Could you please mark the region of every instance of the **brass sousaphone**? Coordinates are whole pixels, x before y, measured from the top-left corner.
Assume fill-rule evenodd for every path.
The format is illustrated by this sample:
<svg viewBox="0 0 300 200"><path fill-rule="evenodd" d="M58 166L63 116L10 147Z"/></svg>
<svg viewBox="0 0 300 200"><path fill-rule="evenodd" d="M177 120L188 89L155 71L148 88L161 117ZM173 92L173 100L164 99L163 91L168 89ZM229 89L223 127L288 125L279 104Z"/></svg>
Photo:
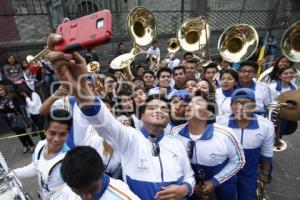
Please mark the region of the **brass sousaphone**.
<svg viewBox="0 0 300 200"><path fill-rule="evenodd" d="M130 65L134 60L136 56L143 53L148 53L141 47L145 47L148 45L156 38L157 30L157 26L155 18L153 14L149 10L143 7L139 6L132 9L129 14L127 18L127 29L129 34L132 39L133 43L133 48L130 53L123 54L114 59L111 63L111 68L116 70L118 69L122 69L124 73L122 73L125 80L130 81L134 78L132 74L130 69Z"/></svg>
<svg viewBox="0 0 300 200"><path fill-rule="evenodd" d="M258 43L259 40L257 32L254 27L251 26L247 24L237 24L229 27L222 33L218 41L218 50L223 59L228 61L232 63L235 63L240 62L246 60L252 56L256 50Z"/></svg>
<svg viewBox="0 0 300 200"><path fill-rule="evenodd" d="M168 53L163 61L164 62L168 64L170 61L170 54L173 54L171 53L175 54L180 48L180 44L177 38L170 38L167 42L167 49Z"/></svg>
<svg viewBox="0 0 300 200"><path fill-rule="evenodd" d="M210 27L207 22L207 20L203 17L199 17L197 18L191 18L185 21L178 30L177 35L177 37L181 47L186 51L191 52L200 52L200 57L196 56L194 57L196 58L200 64L205 65L211 62L210 60L209 53L209 45L210 31ZM201 55L204 54L205 56Z"/></svg>

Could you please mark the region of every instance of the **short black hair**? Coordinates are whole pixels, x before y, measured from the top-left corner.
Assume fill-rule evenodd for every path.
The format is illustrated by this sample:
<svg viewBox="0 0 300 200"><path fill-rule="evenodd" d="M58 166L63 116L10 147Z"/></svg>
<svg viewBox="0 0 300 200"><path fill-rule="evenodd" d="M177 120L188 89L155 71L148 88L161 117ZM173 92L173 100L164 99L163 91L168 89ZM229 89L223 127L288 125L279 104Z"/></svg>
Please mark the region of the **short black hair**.
<svg viewBox="0 0 300 200"><path fill-rule="evenodd" d="M210 68L214 68L218 70L217 64L213 62L209 63L207 66L203 67L206 69Z"/></svg>
<svg viewBox="0 0 300 200"><path fill-rule="evenodd" d="M108 78L111 78L115 81L113 82L117 82L117 80L113 74L109 73L105 75L104 80Z"/></svg>
<svg viewBox="0 0 300 200"><path fill-rule="evenodd" d="M48 122L46 126L45 125L45 129L48 129L50 125L52 122L56 122L67 125L69 130L72 126L73 122L73 119L70 113L70 112L67 111L63 109L58 109L51 111L49 115L47 116L47 120Z"/></svg>
<svg viewBox="0 0 300 200"><path fill-rule="evenodd" d="M222 70L220 74L220 81L222 79L223 75L227 73L228 74L229 74L233 77L236 82L240 81L239 80L239 77L237 71L233 69L229 68L229 69Z"/></svg>
<svg viewBox="0 0 300 200"><path fill-rule="evenodd" d="M177 70L183 70L185 74L185 68L182 66L176 66L175 68L174 66L172 73L175 74L173 73Z"/></svg>
<svg viewBox="0 0 300 200"><path fill-rule="evenodd" d="M168 72L171 76L172 74L172 70L166 67L162 68L160 68L157 72L156 77L158 80L162 72Z"/></svg>
<svg viewBox="0 0 300 200"><path fill-rule="evenodd" d="M145 68L145 66L141 65L139 65L136 67L136 71L137 70L140 68Z"/></svg>
<svg viewBox="0 0 300 200"><path fill-rule="evenodd" d="M193 53L191 52L186 52L183 56L184 59L187 55L192 55L193 57Z"/></svg>
<svg viewBox="0 0 300 200"><path fill-rule="evenodd" d="M216 69L217 73L218 72L218 68L216 63L212 62L207 65L208 66L203 67L203 75L206 74L207 69Z"/></svg>
<svg viewBox="0 0 300 200"><path fill-rule="evenodd" d="M170 103L169 105L170 100L165 97L164 95L156 94L151 94L153 95L148 95L148 96L145 101L144 105L140 106L139 109L139 116L143 116L141 115L145 112L147 105L147 104L153 100L159 100L163 101L167 103L170 110Z"/></svg>
<svg viewBox="0 0 300 200"><path fill-rule="evenodd" d="M69 187L78 189L79 188L85 187L89 185L94 181L100 180L104 172L105 168L102 159L98 153L95 149L89 146L78 146L73 149L67 152L67 153L62 161L61 168L61 175L63 179Z"/></svg>
<svg viewBox="0 0 300 200"><path fill-rule="evenodd" d="M132 79L132 83L133 83L138 80L142 81L143 82L145 81L141 78L143 77L137 76Z"/></svg>
<svg viewBox="0 0 300 200"><path fill-rule="evenodd" d="M193 97L196 97L201 96L204 100L208 102L208 105L207 110L208 110L213 113L213 115L211 119L207 120L207 123L215 123L217 114L218 114L218 109L216 101L215 102L214 98L209 98L208 94L204 92L200 91L202 90L198 90L194 92Z"/></svg>
<svg viewBox="0 0 300 200"><path fill-rule="evenodd" d="M154 77L155 77L154 72L150 70L146 70L146 72L145 70L143 76L148 73L149 74L150 74Z"/></svg>
<svg viewBox="0 0 300 200"><path fill-rule="evenodd" d="M239 71L242 67L247 66L252 66L255 70L256 73L257 71L259 66L258 65L256 62L249 60L245 60L247 61L244 61L240 63L240 66Z"/></svg>

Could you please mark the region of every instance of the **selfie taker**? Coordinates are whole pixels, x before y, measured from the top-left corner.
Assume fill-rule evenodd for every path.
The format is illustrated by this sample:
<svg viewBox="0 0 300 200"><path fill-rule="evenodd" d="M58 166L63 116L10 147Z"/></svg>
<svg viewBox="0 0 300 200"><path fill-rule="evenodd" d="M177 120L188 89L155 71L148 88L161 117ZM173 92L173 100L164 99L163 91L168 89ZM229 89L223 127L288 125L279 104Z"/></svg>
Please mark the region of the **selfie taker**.
<svg viewBox="0 0 300 200"><path fill-rule="evenodd" d="M77 101L76 105L81 109L82 123L91 124L97 132L111 144L113 148L122 153L121 156L121 163L123 167L123 178L127 183L132 191L142 199L162 199L167 198L184 199L191 195L194 183L193 171L188 164L188 157L182 144L177 139L166 136L163 131L167 124L169 119L169 108L166 99L159 96L153 96L148 98L142 114L142 118L144 126L140 131L123 125L118 121L113 116L99 98L95 97L93 93L88 86L86 78L86 64L81 56L76 52L70 54L54 51L50 51L48 58L54 65L55 72L61 81L68 81L71 83L74 95ZM48 40L48 47L53 50L54 45L60 42L62 38L56 35L51 35ZM81 131L74 134L84 134Z"/></svg>

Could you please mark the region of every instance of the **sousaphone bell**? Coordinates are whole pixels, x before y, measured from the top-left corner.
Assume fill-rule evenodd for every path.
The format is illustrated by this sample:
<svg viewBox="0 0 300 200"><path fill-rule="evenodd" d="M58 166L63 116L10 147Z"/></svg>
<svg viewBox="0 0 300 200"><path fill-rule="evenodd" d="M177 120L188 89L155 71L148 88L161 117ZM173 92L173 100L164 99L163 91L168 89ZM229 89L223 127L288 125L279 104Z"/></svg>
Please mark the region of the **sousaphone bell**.
<svg viewBox="0 0 300 200"><path fill-rule="evenodd" d="M123 54L114 59L111 63L111 68L117 70L122 69L124 73L122 73L125 80L130 81L134 78L131 72L130 67L131 64L134 60L136 56L143 53L148 53L141 48L149 45L153 41L156 36L157 32L157 26L155 18L153 14L149 10L143 7L139 6L134 8L130 12L127 17L127 29L129 34L132 39L133 43L133 48L130 53Z"/></svg>
<svg viewBox="0 0 300 200"><path fill-rule="evenodd" d="M240 62L249 58L253 55L257 48L259 39L258 36L257 31L251 26L247 24L237 24L229 27L222 33L218 41L218 48L219 52L223 59L228 61L232 63L235 63Z"/></svg>
<svg viewBox="0 0 300 200"><path fill-rule="evenodd" d="M200 57L196 56L194 56L198 61L198 63L200 63L205 66L206 65L212 61L210 61L209 52L209 45L210 31L210 27L204 17L200 17L196 18L191 18L185 21L178 30L177 33L177 37L181 47L186 51L191 52L200 52L201 56Z"/></svg>

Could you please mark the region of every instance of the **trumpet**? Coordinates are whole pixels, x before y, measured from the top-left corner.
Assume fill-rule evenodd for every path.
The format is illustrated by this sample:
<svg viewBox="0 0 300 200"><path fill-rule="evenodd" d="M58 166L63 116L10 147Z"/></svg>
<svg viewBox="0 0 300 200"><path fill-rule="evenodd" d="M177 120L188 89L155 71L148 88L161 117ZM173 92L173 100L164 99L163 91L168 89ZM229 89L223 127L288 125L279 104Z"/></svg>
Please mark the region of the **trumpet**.
<svg viewBox="0 0 300 200"><path fill-rule="evenodd" d="M101 79L98 73L98 72L100 68L100 63L96 61L91 61L93 62L88 63L86 67L87 67L87 72L95 75L94 76L95 83L99 93L99 96L102 97L104 96L104 87L102 83Z"/></svg>
<svg viewBox="0 0 300 200"><path fill-rule="evenodd" d="M50 51L48 47L45 48L37 54L35 56L29 55L26 57L26 59L29 64L36 65L38 61L39 60L49 53L49 51Z"/></svg>
<svg viewBox="0 0 300 200"><path fill-rule="evenodd" d="M111 68L116 70L117 69L122 69L124 78L129 81L133 79L133 76L130 69L130 65L134 60L137 55L142 54L147 54L147 52L141 48L148 45L153 41L156 36L157 32L157 26L154 15L147 9L143 7L140 6L133 8L130 12L127 17L127 30L133 41L133 48L130 53L123 54L114 59L111 63Z"/></svg>

